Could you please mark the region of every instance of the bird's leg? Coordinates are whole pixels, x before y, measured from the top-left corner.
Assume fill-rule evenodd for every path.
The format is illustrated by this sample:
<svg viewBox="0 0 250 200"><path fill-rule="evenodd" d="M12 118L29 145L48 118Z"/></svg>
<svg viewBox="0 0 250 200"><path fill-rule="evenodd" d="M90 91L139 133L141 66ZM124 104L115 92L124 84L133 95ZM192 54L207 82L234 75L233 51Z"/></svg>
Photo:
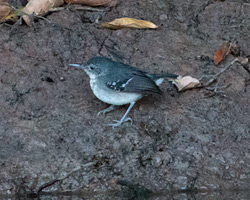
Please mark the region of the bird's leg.
<svg viewBox="0 0 250 200"><path fill-rule="evenodd" d="M132 119L130 118L126 118L126 117L132 108L134 106L135 102L131 102L129 107L126 112L123 116L120 121L114 120L114 121L118 123L112 124L108 124L108 125L113 127L113 128L118 126L122 124L124 122L128 121L132 121Z"/></svg>
<svg viewBox="0 0 250 200"><path fill-rule="evenodd" d="M99 116L101 114L105 114L114 110L116 106L114 105L112 105L107 108L98 112L97 116Z"/></svg>

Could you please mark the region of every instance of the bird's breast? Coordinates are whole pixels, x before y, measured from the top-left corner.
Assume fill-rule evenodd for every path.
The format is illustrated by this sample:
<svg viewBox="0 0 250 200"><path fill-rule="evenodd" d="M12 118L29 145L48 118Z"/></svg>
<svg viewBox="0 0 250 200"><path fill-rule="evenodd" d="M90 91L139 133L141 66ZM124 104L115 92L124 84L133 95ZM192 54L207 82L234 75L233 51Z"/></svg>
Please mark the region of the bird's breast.
<svg viewBox="0 0 250 200"><path fill-rule="evenodd" d="M93 92L96 97L102 101L109 104L116 105L123 105L128 104L132 102L134 102L138 100L142 97L142 95L137 93L128 93L116 91L108 88L104 85L101 88L96 79L91 79L90 81L90 85Z"/></svg>

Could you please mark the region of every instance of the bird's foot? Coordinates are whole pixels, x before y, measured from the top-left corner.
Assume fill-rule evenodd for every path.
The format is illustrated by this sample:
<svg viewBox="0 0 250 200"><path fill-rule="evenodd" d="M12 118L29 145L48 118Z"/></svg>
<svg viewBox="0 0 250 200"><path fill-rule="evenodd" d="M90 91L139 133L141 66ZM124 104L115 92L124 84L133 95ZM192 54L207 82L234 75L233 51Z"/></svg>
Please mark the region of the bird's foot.
<svg viewBox="0 0 250 200"><path fill-rule="evenodd" d="M112 105L107 108L98 112L97 116L101 115L99 114L104 114L104 115L109 112L113 111L115 108L115 107L116 106Z"/></svg>
<svg viewBox="0 0 250 200"><path fill-rule="evenodd" d="M129 117L123 120L118 121L120 120L112 120L117 123L111 124L109 124L107 125L112 127L113 128L120 126L122 123L129 121L132 123L133 123L133 122L132 118Z"/></svg>

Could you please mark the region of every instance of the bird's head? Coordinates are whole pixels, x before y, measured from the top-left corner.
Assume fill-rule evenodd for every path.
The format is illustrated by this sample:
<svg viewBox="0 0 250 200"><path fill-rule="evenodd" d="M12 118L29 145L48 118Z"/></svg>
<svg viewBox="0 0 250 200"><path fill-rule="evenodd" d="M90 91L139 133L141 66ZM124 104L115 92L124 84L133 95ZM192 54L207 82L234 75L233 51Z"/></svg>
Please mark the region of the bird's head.
<svg viewBox="0 0 250 200"><path fill-rule="evenodd" d="M84 64L69 64L70 66L77 67L84 69L87 74L88 74L90 78L95 78L99 76L101 76L107 74L112 67L114 62L110 59L105 57L93 57Z"/></svg>

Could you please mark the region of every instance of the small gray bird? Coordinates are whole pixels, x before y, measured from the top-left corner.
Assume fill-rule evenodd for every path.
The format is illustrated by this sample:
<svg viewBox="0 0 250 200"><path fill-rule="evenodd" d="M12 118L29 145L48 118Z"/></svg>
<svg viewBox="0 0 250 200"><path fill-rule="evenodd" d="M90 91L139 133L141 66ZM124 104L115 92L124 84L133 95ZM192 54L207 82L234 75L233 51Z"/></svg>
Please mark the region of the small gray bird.
<svg viewBox="0 0 250 200"><path fill-rule="evenodd" d="M113 120L117 123L112 124L108 124L109 126L116 127L120 125L126 121L132 121L131 117L126 118L129 112L134 105L136 101L140 99L144 96L148 94L153 93L161 94L162 92L158 86L163 82L164 78L175 79L179 76L178 75L172 74L151 74L140 70L136 68L129 65L118 62L115 62L110 59L106 57L93 57L85 64L68 64L71 66L82 68L89 75L90 79L90 85L93 92L97 98L106 103L111 104L111 106L106 109L99 112L98 116L102 113L104 114L113 110L116 105L121 105L130 104L130 105L126 112L120 120Z"/></svg>

